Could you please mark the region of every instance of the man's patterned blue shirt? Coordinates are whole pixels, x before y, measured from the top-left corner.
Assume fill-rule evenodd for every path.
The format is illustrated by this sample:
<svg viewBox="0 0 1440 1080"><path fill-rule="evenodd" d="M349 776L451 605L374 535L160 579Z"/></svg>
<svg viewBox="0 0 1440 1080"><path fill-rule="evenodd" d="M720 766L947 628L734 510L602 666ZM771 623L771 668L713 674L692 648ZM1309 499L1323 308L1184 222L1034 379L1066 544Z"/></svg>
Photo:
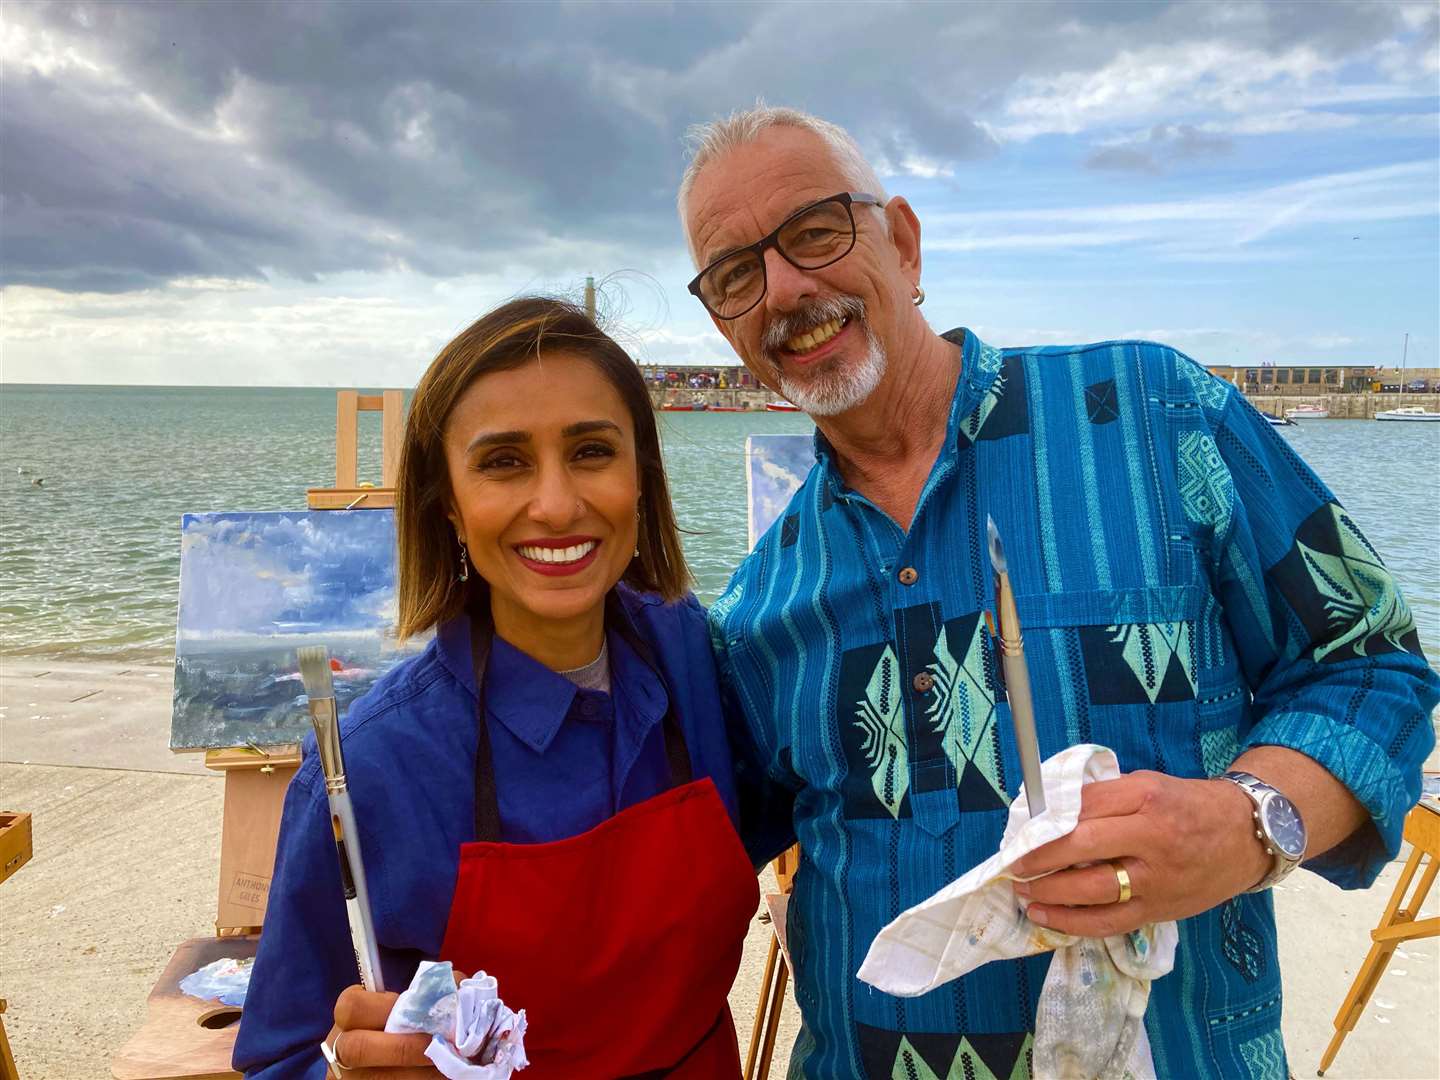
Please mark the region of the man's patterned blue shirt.
<svg viewBox="0 0 1440 1080"><path fill-rule="evenodd" d="M792 1076L1008 1079L1029 1075L1029 1043L1049 955L993 964L919 998L897 999L858 982L854 975L879 928L995 851L1021 777L1002 680L983 612L993 607L993 583L984 549L987 513L1004 537L1029 659L1042 757L1081 741L1113 747L1124 770L1153 769L1181 777L1216 776L1250 745L1274 744L1305 752L1346 784L1372 817L1353 838L1306 865L1344 887L1366 886L1399 846L1404 815L1419 797L1420 763L1435 742L1430 716L1440 685L1421 653L1412 616L1378 556L1326 487L1238 392L1171 348L1138 341L1000 351L962 330L949 334L963 358L944 443L907 532L841 480L828 444L817 435L817 463L788 507L738 570L710 616L723 681L735 712L745 837L758 863L798 838L804 850L787 921L804 1029L792 1058ZM1281 991L1271 895L1242 896L1183 922L1175 971L1154 985L1146 1022L1159 1075L1286 1077L1280 1030Z"/></svg>

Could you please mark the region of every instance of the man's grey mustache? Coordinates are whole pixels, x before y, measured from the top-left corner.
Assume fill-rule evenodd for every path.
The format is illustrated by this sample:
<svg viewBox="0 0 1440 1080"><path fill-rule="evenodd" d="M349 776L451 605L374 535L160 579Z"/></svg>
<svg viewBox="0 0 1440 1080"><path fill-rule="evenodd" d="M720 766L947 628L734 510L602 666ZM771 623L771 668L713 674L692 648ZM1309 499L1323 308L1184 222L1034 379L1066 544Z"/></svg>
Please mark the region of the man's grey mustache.
<svg viewBox="0 0 1440 1080"><path fill-rule="evenodd" d="M779 315L766 327L762 339L762 346L773 362L775 353L782 349L787 341L799 335L811 331L836 319L863 318L865 311L864 302L853 296L837 296L812 300L793 311Z"/></svg>

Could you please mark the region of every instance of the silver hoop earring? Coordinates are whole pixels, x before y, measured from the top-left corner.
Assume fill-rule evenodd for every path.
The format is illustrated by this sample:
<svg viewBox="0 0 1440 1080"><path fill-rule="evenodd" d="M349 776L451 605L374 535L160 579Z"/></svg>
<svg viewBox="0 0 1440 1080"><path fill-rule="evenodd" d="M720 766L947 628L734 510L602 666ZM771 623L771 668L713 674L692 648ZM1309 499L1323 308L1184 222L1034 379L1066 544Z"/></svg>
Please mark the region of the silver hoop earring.
<svg viewBox="0 0 1440 1080"><path fill-rule="evenodd" d="M915 295L912 301L915 307L919 307L924 303L926 294L923 288L918 283L914 285Z"/></svg>
<svg viewBox="0 0 1440 1080"><path fill-rule="evenodd" d="M457 540L459 548L459 570L457 576L457 580L463 583L469 580L469 568L468 553L466 545L463 540Z"/></svg>

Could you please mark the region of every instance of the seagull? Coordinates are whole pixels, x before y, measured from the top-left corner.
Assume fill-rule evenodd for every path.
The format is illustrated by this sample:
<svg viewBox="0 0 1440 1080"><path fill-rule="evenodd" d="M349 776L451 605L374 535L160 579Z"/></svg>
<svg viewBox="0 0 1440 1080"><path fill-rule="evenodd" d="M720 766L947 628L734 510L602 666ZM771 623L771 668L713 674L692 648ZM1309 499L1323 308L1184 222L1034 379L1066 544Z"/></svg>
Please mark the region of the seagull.
<svg viewBox="0 0 1440 1080"><path fill-rule="evenodd" d="M33 486L38 487L42 487L44 484L44 477L35 477L31 482Z"/></svg>
<svg viewBox="0 0 1440 1080"><path fill-rule="evenodd" d="M17 474L24 475L29 471L25 467L21 466L17 466L16 470Z"/></svg>

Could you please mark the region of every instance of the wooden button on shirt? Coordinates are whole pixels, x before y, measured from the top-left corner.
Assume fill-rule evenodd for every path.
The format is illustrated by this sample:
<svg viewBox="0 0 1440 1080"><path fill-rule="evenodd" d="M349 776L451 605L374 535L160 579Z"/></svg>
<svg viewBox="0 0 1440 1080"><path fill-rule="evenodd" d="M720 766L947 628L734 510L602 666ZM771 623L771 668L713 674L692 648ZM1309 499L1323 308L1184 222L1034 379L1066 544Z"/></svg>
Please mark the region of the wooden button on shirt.
<svg viewBox="0 0 1440 1080"><path fill-rule="evenodd" d="M928 672L922 671L914 676L912 684L916 691L923 694L929 692L932 688L934 684L934 677Z"/></svg>
<svg viewBox="0 0 1440 1080"><path fill-rule="evenodd" d="M908 586L913 585L918 579L918 572L912 567L906 567L899 570L898 579L901 584Z"/></svg>

